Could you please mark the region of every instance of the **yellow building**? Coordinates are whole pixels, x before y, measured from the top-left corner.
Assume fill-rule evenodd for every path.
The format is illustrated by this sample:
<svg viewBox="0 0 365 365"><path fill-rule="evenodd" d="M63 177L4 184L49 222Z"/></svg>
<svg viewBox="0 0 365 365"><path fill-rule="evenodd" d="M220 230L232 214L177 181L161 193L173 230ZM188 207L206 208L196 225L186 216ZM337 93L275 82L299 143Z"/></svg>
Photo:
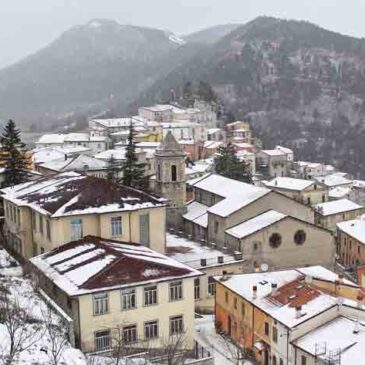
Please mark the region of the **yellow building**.
<svg viewBox="0 0 365 365"><path fill-rule="evenodd" d="M303 352L298 355L296 348L302 337L307 336L322 326L345 316L351 318L365 318L364 299L361 287L320 266L313 266L291 270L232 275L225 274L216 278L216 299L215 310L217 330L223 332L235 343L245 350L251 350L260 365L272 365L313 365L318 362L312 362L312 356L308 353ZM339 344L344 348L348 342L339 340ZM327 338L322 338L319 342L324 342ZM334 350L329 348L327 354Z"/></svg>
<svg viewBox="0 0 365 365"><path fill-rule="evenodd" d="M52 250L65 243L76 240L88 235L92 235L140 243L162 253L165 251L165 221L166 217L164 201L148 194L104 179L82 175L74 172L67 172L1 190L3 195L5 218L4 233L7 246L22 257L27 259L44 252Z"/></svg>
<svg viewBox="0 0 365 365"><path fill-rule="evenodd" d="M184 339L179 341L179 346L192 350L194 343L194 279L202 275L200 272L141 245L88 236L81 240L68 243L47 253L31 259L31 269L38 278L40 287L73 319L75 345L85 352L113 350L119 339L123 339L124 345L139 349L153 348L160 349L172 342L176 336Z"/></svg>

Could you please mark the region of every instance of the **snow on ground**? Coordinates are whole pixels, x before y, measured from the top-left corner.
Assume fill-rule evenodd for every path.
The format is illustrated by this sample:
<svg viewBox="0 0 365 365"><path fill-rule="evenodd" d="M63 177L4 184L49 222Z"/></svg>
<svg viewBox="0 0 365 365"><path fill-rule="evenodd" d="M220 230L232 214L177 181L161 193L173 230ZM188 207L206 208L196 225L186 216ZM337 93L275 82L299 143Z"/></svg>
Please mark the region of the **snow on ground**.
<svg viewBox="0 0 365 365"><path fill-rule="evenodd" d="M6 250L0 248L0 275L3 276L22 276L23 272L22 269L17 261L8 254Z"/></svg>
<svg viewBox="0 0 365 365"><path fill-rule="evenodd" d="M200 318L195 319L196 341L208 351L209 351L214 358L215 364L224 365L231 365L237 363L237 359L235 359L237 352L235 346L220 335L216 333L214 323L214 315L205 315ZM254 363L246 359L241 365L253 365Z"/></svg>

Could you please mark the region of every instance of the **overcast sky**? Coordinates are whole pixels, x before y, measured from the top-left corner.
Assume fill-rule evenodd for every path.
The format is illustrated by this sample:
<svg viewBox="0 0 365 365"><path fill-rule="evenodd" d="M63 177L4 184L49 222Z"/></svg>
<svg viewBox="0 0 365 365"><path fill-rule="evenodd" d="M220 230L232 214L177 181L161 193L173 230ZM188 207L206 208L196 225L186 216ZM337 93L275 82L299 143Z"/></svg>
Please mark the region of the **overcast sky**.
<svg viewBox="0 0 365 365"><path fill-rule="evenodd" d="M0 0L0 67L11 63L33 52L46 45L57 37L65 30L75 25L84 23L94 18L107 18L116 20L121 23L141 25L171 30L178 34L184 34L217 24L232 23L244 23L260 15L268 15L289 18L308 20L329 29L356 36L365 37L365 0Z"/></svg>

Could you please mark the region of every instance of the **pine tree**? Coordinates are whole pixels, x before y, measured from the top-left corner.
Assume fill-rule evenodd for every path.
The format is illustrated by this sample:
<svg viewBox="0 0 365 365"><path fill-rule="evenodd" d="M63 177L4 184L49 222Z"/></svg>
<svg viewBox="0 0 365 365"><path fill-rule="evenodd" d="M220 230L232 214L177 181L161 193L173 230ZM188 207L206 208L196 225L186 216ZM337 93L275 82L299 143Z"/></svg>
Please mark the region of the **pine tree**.
<svg viewBox="0 0 365 365"><path fill-rule="evenodd" d="M123 164L122 167L123 176L122 181L124 185L144 190L148 190L148 178L146 175L146 163L139 163L136 153L136 144L134 140L135 135L134 130L132 123L131 122L129 129L129 136L128 145L126 149L126 159Z"/></svg>
<svg viewBox="0 0 365 365"><path fill-rule="evenodd" d="M200 81L197 92L197 95L200 99L209 103L212 103L217 101L217 97L211 85L208 83L201 81Z"/></svg>
<svg viewBox="0 0 365 365"><path fill-rule="evenodd" d="M240 161L236 156L234 147L231 142L226 145L219 148L218 153L214 160L214 168L216 173L225 177L241 181L248 183L252 183L252 178L250 170L248 164L244 161Z"/></svg>
<svg viewBox="0 0 365 365"><path fill-rule="evenodd" d="M20 131L12 120L9 120L5 127L1 136L1 150L0 163L5 169L5 173L4 186L12 186L24 182L28 174L26 170L30 162L29 157L26 156L25 151L25 144L21 142Z"/></svg>
<svg viewBox="0 0 365 365"><path fill-rule="evenodd" d="M110 180L117 182L119 182L119 173L122 169L121 163L116 160L113 155L111 155L108 161L108 168L107 179Z"/></svg>

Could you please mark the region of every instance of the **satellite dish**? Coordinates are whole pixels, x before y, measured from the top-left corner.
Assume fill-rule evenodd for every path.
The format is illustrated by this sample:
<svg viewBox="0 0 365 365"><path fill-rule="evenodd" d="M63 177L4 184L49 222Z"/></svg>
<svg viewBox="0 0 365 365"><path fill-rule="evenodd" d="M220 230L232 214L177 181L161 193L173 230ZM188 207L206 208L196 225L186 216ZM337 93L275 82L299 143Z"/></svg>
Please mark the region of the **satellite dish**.
<svg viewBox="0 0 365 365"><path fill-rule="evenodd" d="M267 272L269 268L268 264L264 263L260 266L262 272Z"/></svg>

